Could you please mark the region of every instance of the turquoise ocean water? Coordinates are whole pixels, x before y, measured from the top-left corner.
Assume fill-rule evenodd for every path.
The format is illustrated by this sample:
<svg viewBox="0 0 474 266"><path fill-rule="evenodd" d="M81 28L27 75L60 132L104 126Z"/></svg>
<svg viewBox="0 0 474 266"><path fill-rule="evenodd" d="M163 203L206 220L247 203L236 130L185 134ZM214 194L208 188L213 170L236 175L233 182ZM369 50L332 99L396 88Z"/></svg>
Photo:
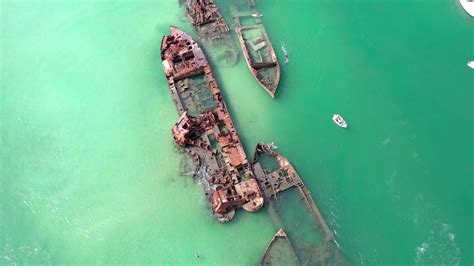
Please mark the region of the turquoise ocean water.
<svg viewBox="0 0 474 266"><path fill-rule="evenodd" d="M0 9L0 264L139 263L220 265L227 263L255 265L276 229L265 211L254 214L239 211L234 221L224 225L216 223L209 212L200 186L181 174L181 157L172 140L170 130L177 117L161 67L158 44L171 23L192 32L177 1L3 1ZM474 20L463 11L457 1L375 1L371 0L337 1L256 0L278 55L283 63L282 43L289 52L290 63L282 66L282 79L276 98L272 100L250 75L241 56L236 67L214 68L222 91L248 155L252 154L256 141L274 141L295 166L311 191L345 255L352 264L401 264L406 265L473 264L473 104L474 72L465 65L474 58ZM341 113L351 125L348 130L339 129L331 120L332 113ZM220 2L224 14L228 16L230 1Z"/></svg>

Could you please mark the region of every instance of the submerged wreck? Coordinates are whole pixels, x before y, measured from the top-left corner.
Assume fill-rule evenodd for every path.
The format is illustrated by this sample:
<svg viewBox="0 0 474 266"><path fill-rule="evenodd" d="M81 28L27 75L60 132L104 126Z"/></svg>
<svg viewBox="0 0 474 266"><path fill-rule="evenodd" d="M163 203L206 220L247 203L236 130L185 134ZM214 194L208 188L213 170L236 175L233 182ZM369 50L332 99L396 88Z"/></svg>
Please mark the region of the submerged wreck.
<svg viewBox="0 0 474 266"><path fill-rule="evenodd" d="M280 79L280 66L271 42L261 21L261 15L256 17L254 13L251 15L245 15L233 16L235 28L243 54L249 69L258 82L268 93L273 98L277 89Z"/></svg>
<svg viewBox="0 0 474 266"><path fill-rule="evenodd" d="M265 250L265 252L260 261L260 265L298 265L298 260L294 249L287 235L283 229L279 229L270 242Z"/></svg>
<svg viewBox="0 0 474 266"><path fill-rule="evenodd" d="M172 131L175 142L193 156L196 168L195 177L199 178L205 189L213 214L219 222L227 222L233 219L236 207L241 207L248 212L255 212L263 206L264 200L230 116L210 67L203 52L197 43L186 32L174 27L170 27L170 34L163 37L161 45L161 56L163 69L167 79L173 100L180 116L178 122L173 126Z"/></svg>
<svg viewBox="0 0 474 266"><path fill-rule="evenodd" d="M213 0L185 0L183 3L185 7L185 12L186 16L193 26L196 33L201 39L201 41L208 55L219 64L230 66L236 64L238 57L237 49L232 39L229 28L218 7Z"/></svg>
<svg viewBox="0 0 474 266"><path fill-rule="evenodd" d="M259 143L256 148L252 165L256 178L269 205L268 211L275 224L281 228L285 228L287 234L280 229L271 241L262 258L261 265L348 265L344 257L339 251L337 242L316 205L309 191L291 163L284 157L275 151L275 145ZM276 239L280 239L281 245L271 245ZM282 240L290 240L286 244Z"/></svg>

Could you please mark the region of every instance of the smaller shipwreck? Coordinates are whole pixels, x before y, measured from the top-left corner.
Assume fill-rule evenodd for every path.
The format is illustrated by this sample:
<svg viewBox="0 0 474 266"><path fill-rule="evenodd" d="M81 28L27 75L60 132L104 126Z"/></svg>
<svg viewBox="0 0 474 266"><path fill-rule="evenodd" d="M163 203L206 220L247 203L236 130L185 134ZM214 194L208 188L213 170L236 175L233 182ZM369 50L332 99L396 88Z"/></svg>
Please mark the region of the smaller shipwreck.
<svg viewBox="0 0 474 266"><path fill-rule="evenodd" d="M280 229L270 242L261 260L260 265L347 265L347 261L340 252L333 234L316 205L309 191L288 159L276 152L273 144L258 143L256 148L253 163L252 163L256 178L268 203L268 211L274 223Z"/></svg>
<svg viewBox="0 0 474 266"><path fill-rule="evenodd" d="M195 177L199 179L203 185L214 215L219 222L226 222L232 220L235 214L235 208L240 207L249 212L255 212L263 206L264 200L233 123L211 69L201 48L186 32L174 27L170 27L170 35L164 36L161 45L161 56L163 69L166 76L174 103L180 115L178 122L172 127L172 133L176 144L185 149L194 158L195 170Z"/></svg>
<svg viewBox="0 0 474 266"><path fill-rule="evenodd" d="M258 82L267 92L273 98L279 84L280 78L280 66L272 45L261 20L261 14L257 13L250 15L240 15L233 18L236 31L242 51L248 67L252 74Z"/></svg>

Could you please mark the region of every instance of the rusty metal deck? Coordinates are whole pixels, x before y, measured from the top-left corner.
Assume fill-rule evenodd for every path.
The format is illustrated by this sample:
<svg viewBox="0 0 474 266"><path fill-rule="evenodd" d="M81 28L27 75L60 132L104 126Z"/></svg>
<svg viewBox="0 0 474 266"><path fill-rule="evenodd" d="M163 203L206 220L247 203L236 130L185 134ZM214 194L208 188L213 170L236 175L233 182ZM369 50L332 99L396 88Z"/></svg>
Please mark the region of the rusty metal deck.
<svg viewBox="0 0 474 266"><path fill-rule="evenodd" d="M174 27L170 27L170 35L165 36L162 41L161 48L163 69L167 78L173 100L180 116L172 131L175 142L189 152L195 160L196 168L195 176L201 180L203 184L214 214L220 222L230 221L234 216L234 207L241 207L250 213L262 208L264 200L235 128L211 69L201 48L187 33Z"/></svg>

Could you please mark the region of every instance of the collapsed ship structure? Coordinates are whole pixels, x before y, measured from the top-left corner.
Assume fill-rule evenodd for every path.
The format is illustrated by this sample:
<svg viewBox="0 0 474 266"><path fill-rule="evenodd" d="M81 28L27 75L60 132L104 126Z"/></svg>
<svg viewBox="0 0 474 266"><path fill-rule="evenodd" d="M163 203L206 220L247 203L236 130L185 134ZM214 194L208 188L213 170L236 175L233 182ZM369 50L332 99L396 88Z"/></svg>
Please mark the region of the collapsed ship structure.
<svg viewBox="0 0 474 266"><path fill-rule="evenodd" d="M228 67L236 64L238 59L238 50L234 43L228 26L218 7L213 0L185 0L183 2L186 16L192 25L201 42L204 46L207 55L210 56L214 63Z"/></svg>
<svg viewBox="0 0 474 266"><path fill-rule="evenodd" d="M186 5L185 9L185 13L187 17L200 37L209 36L209 38L219 39L221 34L230 31L228 26L220 12L218 7L213 0L187 0L184 4Z"/></svg>
<svg viewBox="0 0 474 266"><path fill-rule="evenodd" d="M172 131L175 142L193 156L196 168L195 176L202 181L213 213L218 221L225 222L232 220L235 214L235 207L242 207L245 211L253 212L258 210L264 205L264 200L235 128L209 64L200 46L186 32L174 27L170 27L170 34L163 37L161 44L161 56L163 69L166 76L174 103L180 116L178 122L173 126Z"/></svg>

